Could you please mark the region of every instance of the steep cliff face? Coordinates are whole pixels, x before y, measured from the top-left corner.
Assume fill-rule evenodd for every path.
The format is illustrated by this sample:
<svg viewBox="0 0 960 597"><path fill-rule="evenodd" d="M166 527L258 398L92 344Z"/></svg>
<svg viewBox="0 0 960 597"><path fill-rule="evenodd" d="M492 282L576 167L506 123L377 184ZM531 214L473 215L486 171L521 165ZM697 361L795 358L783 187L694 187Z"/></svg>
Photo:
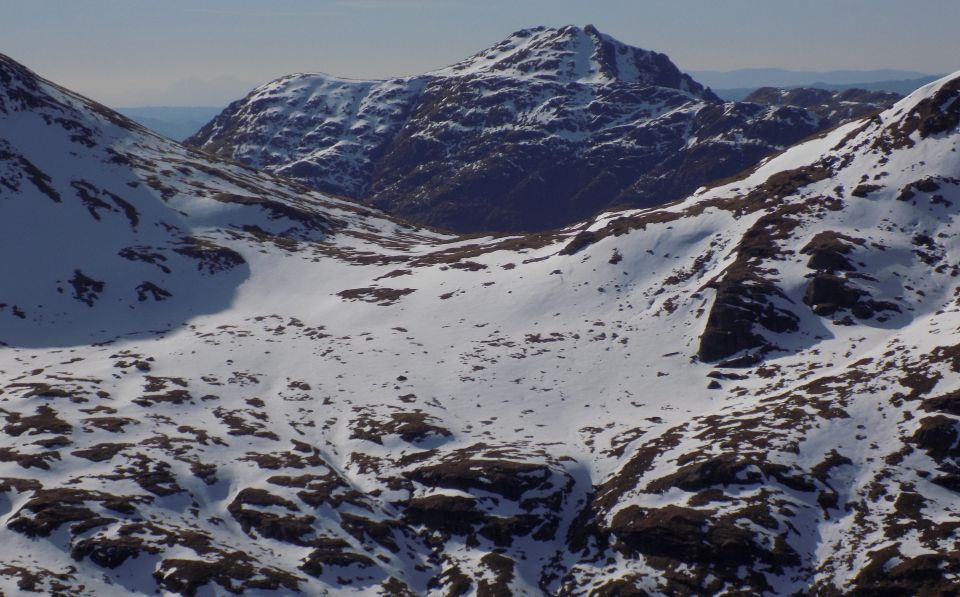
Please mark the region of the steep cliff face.
<svg viewBox="0 0 960 597"><path fill-rule="evenodd" d="M623 44L589 26L521 30L504 41L453 66L420 76L386 81L356 81L320 75L294 75L269 83L232 105L187 142L211 152L293 178L319 190L351 197L416 222L462 232L542 230L573 223L612 206L657 206L682 197L709 182L736 174L767 156L847 117L783 103L725 103L681 71L664 55Z"/></svg>
<svg viewBox="0 0 960 597"><path fill-rule="evenodd" d="M960 73L924 88L878 115L799 144L735 180L659 208L609 212L565 229L530 235L456 237L436 234L177 145L0 58L0 225L11 248L0 255L0 356L0 590L92 595L221 592L371 594L931 594L956 592L960 562L956 556L960 369L960 248L956 229L960 192Z"/></svg>

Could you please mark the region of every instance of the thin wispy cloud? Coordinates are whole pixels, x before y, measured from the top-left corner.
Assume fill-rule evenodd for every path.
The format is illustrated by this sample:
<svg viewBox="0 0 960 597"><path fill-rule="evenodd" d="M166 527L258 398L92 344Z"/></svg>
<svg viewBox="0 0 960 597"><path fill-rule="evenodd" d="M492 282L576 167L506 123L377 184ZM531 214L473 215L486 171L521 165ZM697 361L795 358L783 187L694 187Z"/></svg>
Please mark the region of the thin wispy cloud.
<svg viewBox="0 0 960 597"><path fill-rule="evenodd" d="M335 1L314 6L314 10L293 11L271 10L242 10L226 8L185 8L182 12L202 14L255 17L276 17L305 16L322 12L323 4L329 8L367 10L374 9L403 9L436 8L459 4L450 0L335 0Z"/></svg>
<svg viewBox="0 0 960 597"><path fill-rule="evenodd" d="M263 11L248 11L225 9L195 8L183 9L183 12L191 13L232 16L265 17L278 17L305 16L309 13L301 12Z"/></svg>
<svg viewBox="0 0 960 597"><path fill-rule="evenodd" d="M421 8L436 8L458 3L448 0L343 0L335 3L337 6L356 9L398 9Z"/></svg>

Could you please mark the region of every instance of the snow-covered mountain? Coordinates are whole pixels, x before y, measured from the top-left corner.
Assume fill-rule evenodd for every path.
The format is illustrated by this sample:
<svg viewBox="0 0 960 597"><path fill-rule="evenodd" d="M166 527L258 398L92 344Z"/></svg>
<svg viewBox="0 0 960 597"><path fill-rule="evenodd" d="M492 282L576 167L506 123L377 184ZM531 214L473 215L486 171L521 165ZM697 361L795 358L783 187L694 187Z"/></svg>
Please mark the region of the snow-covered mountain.
<svg viewBox="0 0 960 597"><path fill-rule="evenodd" d="M657 209L611 212L566 229L531 235L462 238L434 234L175 144L41 79L7 59L0 61L0 224L3 234L0 347L0 521L2 590L76 594L226 593L501 595L786 594L948 594L958 588L958 428L960 380L957 213L960 208L960 73L927 86L875 117L842 126L767 160L743 177Z"/></svg>
<svg viewBox="0 0 960 597"><path fill-rule="evenodd" d="M703 184L732 175L837 121L798 106L725 103L681 71L664 55L625 45L589 26L557 29L540 27L517 32L508 39L453 66L420 76L384 81L356 81L319 74L296 74L268 83L228 108L187 142L222 156L289 177L319 190L355 198L416 222L463 232L541 230L574 223L614 205L655 206L685 196Z"/></svg>

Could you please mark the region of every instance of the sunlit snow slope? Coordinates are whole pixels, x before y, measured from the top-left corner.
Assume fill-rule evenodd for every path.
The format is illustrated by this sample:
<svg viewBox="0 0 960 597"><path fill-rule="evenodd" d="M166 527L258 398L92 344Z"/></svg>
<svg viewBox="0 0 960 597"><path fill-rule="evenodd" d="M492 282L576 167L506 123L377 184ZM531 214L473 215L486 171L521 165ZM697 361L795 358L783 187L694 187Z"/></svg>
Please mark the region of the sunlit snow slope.
<svg viewBox="0 0 960 597"><path fill-rule="evenodd" d="M663 208L613 213L561 231L524 236L454 238L420 230L161 139L3 59L0 63L0 221L5 250L0 258L0 413L5 419L0 447L0 580L4 589L85 594L355 593L401 595L808 593L909 594L956 590L960 561L956 548L960 397L958 259L960 78L949 77L924 88L875 118L846 125L773 158L740 179Z"/></svg>

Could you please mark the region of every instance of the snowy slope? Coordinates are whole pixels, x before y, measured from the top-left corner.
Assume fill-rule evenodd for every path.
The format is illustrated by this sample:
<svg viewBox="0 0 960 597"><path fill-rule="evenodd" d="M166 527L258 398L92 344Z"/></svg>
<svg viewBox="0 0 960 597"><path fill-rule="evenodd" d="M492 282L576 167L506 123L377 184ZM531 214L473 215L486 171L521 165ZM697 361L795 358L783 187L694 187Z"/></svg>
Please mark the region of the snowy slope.
<svg viewBox="0 0 960 597"><path fill-rule="evenodd" d="M773 106L747 102L725 103L681 71L665 55L623 44L590 27L529 28L457 64L416 77L377 81L356 81L319 74L299 74L269 82L229 107L187 142L219 155L295 179L319 190L352 197L418 223L464 232L542 230L575 223L611 206L653 206L686 196L702 184L731 175L840 120L789 104Z"/></svg>
<svg viewBox="0 0 960 597"><path fill-rule="evenodd" d="M876 118L846 125L770 159L741 179L659 209L612 212L561 231L505 237L449 237L414 228L170 143L5 61L0 62L3 232L22 244L2 255L4 308L0 313L0 407L3 417L0 581L7 592L30 588L74 594L176 593L501 594L914 593L957 588L958 393L957 217L960 74L923 88ZM136 296L143 281L171 292L164 301ZM196 238L204 251L178 253L186 238ZM121 254L131 245L148 258L130 260ZM63 280L77 270L95 283Z"/></svg>

